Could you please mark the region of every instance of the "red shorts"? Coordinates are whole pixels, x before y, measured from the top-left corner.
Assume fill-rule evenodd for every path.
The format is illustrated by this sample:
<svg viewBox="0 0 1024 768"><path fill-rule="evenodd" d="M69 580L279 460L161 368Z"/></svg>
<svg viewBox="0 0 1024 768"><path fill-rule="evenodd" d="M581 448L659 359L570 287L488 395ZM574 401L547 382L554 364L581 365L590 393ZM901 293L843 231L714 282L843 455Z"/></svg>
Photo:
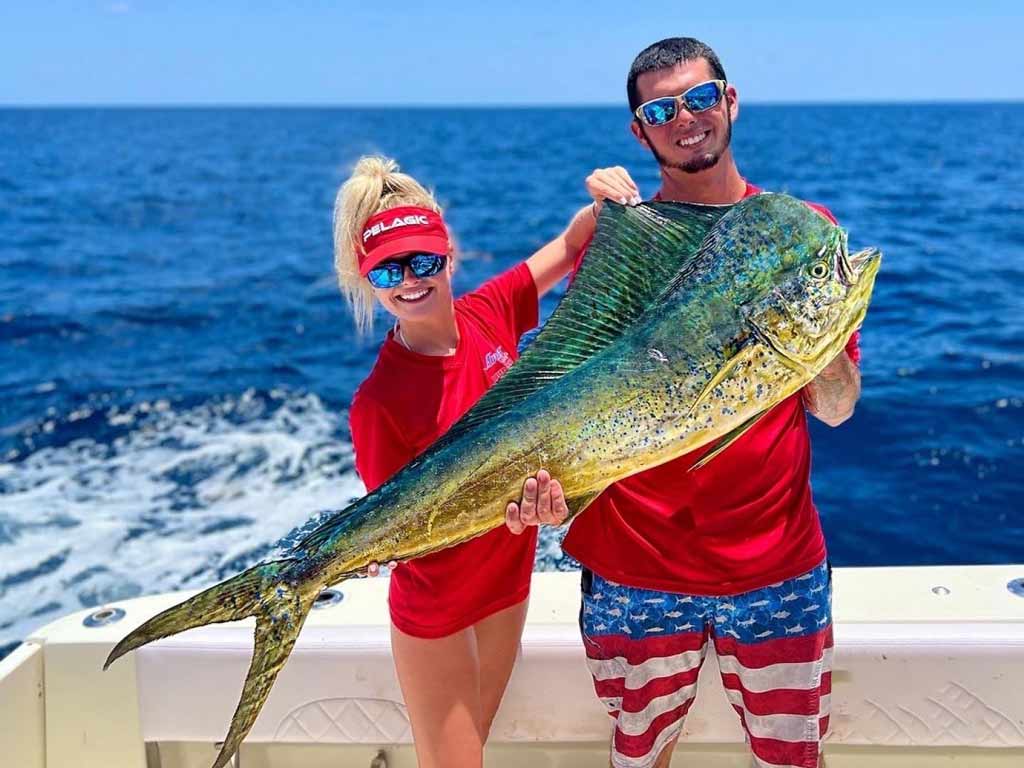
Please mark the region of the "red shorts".
<svg viewBox="0 0 1024 768"><path fill-rule="evenodd" d="M521 602L528 597L537 541L537 528L531 528L519 536L511 534L504 526L458 545L397 566L390 579L389 604L392 623L403 633L419 638L440 638L462 630L499 611Z"/></svg>

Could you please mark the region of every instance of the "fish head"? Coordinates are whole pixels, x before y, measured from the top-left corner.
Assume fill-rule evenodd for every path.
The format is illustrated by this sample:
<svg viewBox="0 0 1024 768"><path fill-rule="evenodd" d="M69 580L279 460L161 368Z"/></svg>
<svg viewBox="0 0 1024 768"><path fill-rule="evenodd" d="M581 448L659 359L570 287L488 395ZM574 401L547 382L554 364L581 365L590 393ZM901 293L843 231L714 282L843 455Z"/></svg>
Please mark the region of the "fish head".
<svg viewBox="0 0 1024 768"><path fill-rule="evenodd" d="M747 321L754 334L792 367L815 375L836 357L863 322L881 260L881 252L871 247L850 255L845 231L805 206L801 218L813 217L805 226L787 230L787 236L768 244L779 248L765 293L748 308Z"/></svg>

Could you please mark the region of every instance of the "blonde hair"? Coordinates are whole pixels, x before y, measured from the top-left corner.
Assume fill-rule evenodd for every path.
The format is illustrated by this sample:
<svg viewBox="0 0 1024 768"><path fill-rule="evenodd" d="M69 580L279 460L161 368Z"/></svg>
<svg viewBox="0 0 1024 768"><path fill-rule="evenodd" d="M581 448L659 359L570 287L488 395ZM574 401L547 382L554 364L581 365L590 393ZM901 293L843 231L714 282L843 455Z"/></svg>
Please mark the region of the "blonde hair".
<svg viewBox="0 0 1024 768"><path fill-rule="evenodd" d="M364 156L357 162L349 179L340 187L336 197L333 217L334 261L339 286L352 312L357 331L361 334L371 332L373 325L375 296L372 287L366 279L360 276L358 261L362 231L366 221L375 214L395 207L412 205L432 209L441 215L442 209L430 192L411 176L401 172L396 161L382 156Z"/></svg>

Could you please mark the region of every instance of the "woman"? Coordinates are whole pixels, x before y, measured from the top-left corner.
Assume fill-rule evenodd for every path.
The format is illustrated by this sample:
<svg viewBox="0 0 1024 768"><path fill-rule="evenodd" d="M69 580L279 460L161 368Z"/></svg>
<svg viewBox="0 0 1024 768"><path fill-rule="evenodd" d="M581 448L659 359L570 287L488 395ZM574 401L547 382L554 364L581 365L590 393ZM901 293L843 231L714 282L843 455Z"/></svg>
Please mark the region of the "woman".
<svg viewBox="0 0 1024 768"><path fill-rule="evenodd" d="M620 169L595 172L587 181L596 203L577 212L565 232L525 261L457 300L453 298L451 281L456 255L439 205L423 186L386 158L365 157L337 195L334 226L336 271L360 333L371 328L376 301L395 319L371 373L356 392L349 412L357 469L369 491L375 489L442 435L514 363L520 336L538 323L538 299L566 275L593 232L598 200L606 196L631 202L638 197ZM396 567L390 583L391 638L396 669L410 717L419 766L481 766L483 746L512 669L525 619L537 532L515 537L503 526L483 536ZM527 483L531 493L561 495L557 483L541 473Z"/></svg>

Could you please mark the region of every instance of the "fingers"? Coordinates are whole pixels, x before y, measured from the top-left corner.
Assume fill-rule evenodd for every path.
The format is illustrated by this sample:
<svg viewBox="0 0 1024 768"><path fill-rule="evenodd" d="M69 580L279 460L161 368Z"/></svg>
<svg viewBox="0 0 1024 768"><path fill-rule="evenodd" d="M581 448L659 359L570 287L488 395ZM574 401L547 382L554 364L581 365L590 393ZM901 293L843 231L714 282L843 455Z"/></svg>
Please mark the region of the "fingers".
<svg viewBox="0 0 1024 768"><path fill-rule="evenodd" d="M506 508L506 515L505 520L506 526L511 533L518 535L524 532L526 527L521 521L519 505L514 502L509 502Z"/></svg>
<svg viewBox="0 0 1024 768"><path fill-rule="evenodd" d="M607 169L600 169L588 177L586 184L588 192L600 206L605 198L624 204L631 202L638 193L617 174L612 173Z"/></svg>
<svg viewBox="0 0 1024 768"><path fill-rule="evenodd" d="M620 166L610 169L617 179L619 186L627 191L630 204L639 204L641 200L639 189L635 182L634 182L626 169Z"/></svg>
<svg viewBox="0 0 1024 768"><path fill-rule="evenodd" d="M562 487L558 480L552 479L550 485L551 512L554 520L553 524L560 525L564 523L570 514Z"/></svg>
<svg viewBox="0 0 1024 768"><path fill-rule="evenodd" d="M537 512L538 480L534 477L530 477L524 482L523 491L520 507L520 521L523 526L534 526L538 524Z"/></svg>
<svg viewBox="0 0 1024 768"><path fill-rule="evenodd" d="M596 169L586 179L587 192L595 199L598 209L602 203L604 199L611 199L623 204L635 205L641 202L639 189L626 170L620 166L609 168Z"/></svg>
<svg viewBox="0 0 1024 768"><path fill-rule="evenodd" d="M397 562L392 560L383 568L376 562L372 562L367 568L367 575L371 577L375 577L379 575L386 575L395 569Z"/></svg>
<svg viewBox="0 0 1024 768"><path fill-rule="evenodd" d="M550 525L557 523L552 513L551 494L551 478L549 473L545 469L540 469L536 476L538 487L537 510L537 516L539 523Z"/></svg>
<svg viewBox="0 0 1024 768"><path fill-rule="evenodd" d="M552 479L548 471L540 468L535 477L527 478L523 486L521 503L509 502L506 507L505 520L506 526L511 533L519 535L529 527L543 524L550 525L560 525L568 518L569 512L563 488L557 480Z"/></svg>

